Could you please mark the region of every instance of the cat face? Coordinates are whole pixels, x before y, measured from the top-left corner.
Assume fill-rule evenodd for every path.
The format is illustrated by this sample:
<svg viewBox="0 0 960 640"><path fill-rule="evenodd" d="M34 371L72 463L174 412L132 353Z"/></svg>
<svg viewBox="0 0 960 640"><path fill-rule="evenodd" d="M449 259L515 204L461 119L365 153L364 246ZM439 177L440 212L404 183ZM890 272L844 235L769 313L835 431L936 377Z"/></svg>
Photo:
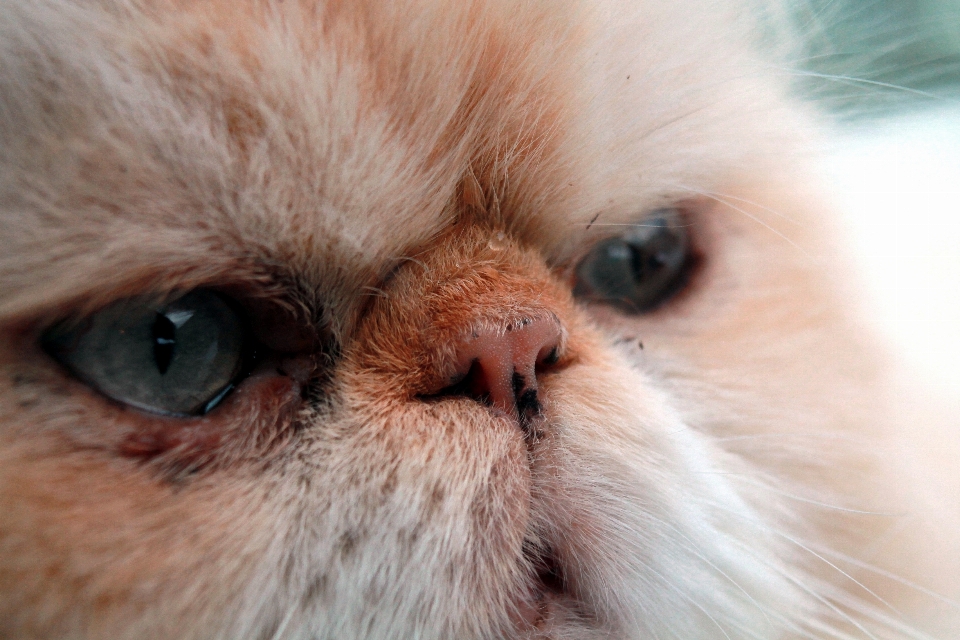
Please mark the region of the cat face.
<svg viewBox="0 0 960 640"><path fill-rule="evenodd" d="M736 7L650 0L632 3L270 3L4 3L0 84L0 235L0 634L5 637L348 638L797 638L849 625L847 584L800 543L830 530L829 543L845 554L859 544L834 512L824 524L808 504L849 492L870 509L869 468L830 447L839 432L870 438L878 373L841 301L826 226L801 167L807 125L745 43L751 30Z"/></svg>

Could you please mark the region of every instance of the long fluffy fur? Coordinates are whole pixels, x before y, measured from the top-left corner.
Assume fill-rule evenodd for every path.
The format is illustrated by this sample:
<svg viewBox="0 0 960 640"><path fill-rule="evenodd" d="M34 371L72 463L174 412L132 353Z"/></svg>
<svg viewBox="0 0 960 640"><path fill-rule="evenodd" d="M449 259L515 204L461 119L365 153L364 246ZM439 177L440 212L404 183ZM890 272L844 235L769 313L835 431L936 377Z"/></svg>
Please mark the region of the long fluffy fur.
<svg viewBox="0 0 960 640"><path fill-rule="evenodd" d="M958 486L950 457L928 453L939 424L902 403L883 352L859 327L830 225L805 166L816 143L812 115L786 97L784 74L757 52L759 22L750 7L720 1L472 2L14 2L0 2L0 586L0 637L401 638L873 639L950 638L960 626L952 600L959 594L957 505L943 488ZM66 374L36 345L45 327L132 295L164 296L202 286L224 288L278 309L327 343L313 381L268 372L251 378L209 417L183 425L108 402ZM702 262L686 292L663 308L640 318L573 302L569 269L592 243L660 206L688 210ZM541 380L545 424L535 439L468 398L433 398L460 334L549 314L559 317L568 338L561 368ZM562 590L538 594L538 552L562 564ZM144 433L163 455L143 458ZM212 448L195 433L222 434Z"/></svg>

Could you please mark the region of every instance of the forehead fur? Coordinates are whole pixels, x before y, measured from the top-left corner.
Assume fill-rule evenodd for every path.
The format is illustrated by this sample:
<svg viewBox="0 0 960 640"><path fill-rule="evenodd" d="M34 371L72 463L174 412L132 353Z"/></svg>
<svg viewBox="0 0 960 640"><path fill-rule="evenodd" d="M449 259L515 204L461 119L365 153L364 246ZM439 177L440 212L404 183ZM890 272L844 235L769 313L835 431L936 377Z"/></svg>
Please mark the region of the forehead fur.
<svg viewBox="0 0 960 640"><path fill-rule="evenodd" d="M363 291L461 215L470 214L486 225L506 229L557 259L598 214L610 225L631 220L653 205L704 191L739 164L754 162L777 144L767 133L784 129L772 94L756 87L760 69L729 33L739 18L734 10L703 12L685 3L469 2L301 2L104 3L90 4L4 2L5 31L0 35L1 232L9 248L0 260L0 314L19 315L81 299L91 305L132 292L172 290L219 283L246 282L283 289L311 308L325 308L333 320L349 317Z"/></svg>

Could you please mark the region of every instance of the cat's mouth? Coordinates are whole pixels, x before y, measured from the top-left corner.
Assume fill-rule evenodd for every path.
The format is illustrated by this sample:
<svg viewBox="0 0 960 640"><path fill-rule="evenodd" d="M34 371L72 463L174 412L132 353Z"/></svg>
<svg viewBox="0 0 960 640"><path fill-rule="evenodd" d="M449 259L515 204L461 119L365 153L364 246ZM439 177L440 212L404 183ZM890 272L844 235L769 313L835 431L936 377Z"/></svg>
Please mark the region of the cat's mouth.
<svg viewBox="0 0 960 640"><path fill-rule="evenodd" d="M517 615L519 626L528 629L540 629L547 623L552 602L561 599L567 599L567 584L563 568L551 547L528 539L523 543L523 558L531 568L532 578L527 595L517 603Z"/></svg>
<svg viewBox="0 0 960 640"><path fill-rule="evenodd" d="M550 546L542 547L528 541L524 546L524 555L534 568L536 573L535 593L540 600L549 595L560 595L565 594L567 587L566 579L563 567Z"/></svg>
<svg viewBox="0 0 960 640"><path fill-rule="evenodd" d="M532 578L528 595L517 607L519 626L523 629L537 632L537 638L561 621L569 622L572 617L583 623L588 623L596 618L588 613L572 588L565 566L552 546L547 543L528 540L523 543L523 557L531 568Z"/></svg>

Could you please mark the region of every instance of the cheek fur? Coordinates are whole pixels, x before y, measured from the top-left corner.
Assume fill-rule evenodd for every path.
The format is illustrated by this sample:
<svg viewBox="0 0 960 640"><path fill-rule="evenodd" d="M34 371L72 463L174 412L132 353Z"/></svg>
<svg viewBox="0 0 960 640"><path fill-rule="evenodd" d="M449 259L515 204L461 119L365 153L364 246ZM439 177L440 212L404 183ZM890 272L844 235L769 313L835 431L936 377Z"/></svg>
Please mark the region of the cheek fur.
<svg viewBox="0 0 960 640"><path fill-rule="evenodd" d="M267 503L262 488L241 472L190 483L159 482L153 469L94 450L56 449L38 438L3 439L0 463L7 469L18 469L16 479L7 475L0 484L0 507L5 515L0 525L4 561L0 567L0 588L4 593L0 633L9 637L125 637L134 618L160 636L178 636L179 620L191 619L201 623L215 610L231 610L240 594L270 556L269 541L275 534L263 508Z"/></svg>
<svg viewBox="0 0 960 640"><path fill-rule="evenodd" d="M99 3L39 0L2 5L0 35L4 79L0 105L0 638L225 639L667 640L957 637L956 609L930 590L957 601L960 552L953 428L927 429L930 416L887 405L886 364L837 289L845 266L820 262L827 221L802 169L814 130L805 111L784 96L782 65L762 63L747 41L760 40L748 6L735 0L345 1ZM331 368L312 381L290 371L260 371L208 417L175 421L118 406L71 379L8 326L70 311L82 316L122 296L238 284L289 304L311 329L299 334L268 310L248 309L270 347L322 355ZM588 316L549 267L571 264L590 242L660 207L685 203L702 210L705 261L689 294L639 319L594 307ZM548 318L559 326L560 359L537 375L536 429L450 384L473 333L499 340L507 330ZM863 453L883 448L891 453L879 463Z"/></svg>

